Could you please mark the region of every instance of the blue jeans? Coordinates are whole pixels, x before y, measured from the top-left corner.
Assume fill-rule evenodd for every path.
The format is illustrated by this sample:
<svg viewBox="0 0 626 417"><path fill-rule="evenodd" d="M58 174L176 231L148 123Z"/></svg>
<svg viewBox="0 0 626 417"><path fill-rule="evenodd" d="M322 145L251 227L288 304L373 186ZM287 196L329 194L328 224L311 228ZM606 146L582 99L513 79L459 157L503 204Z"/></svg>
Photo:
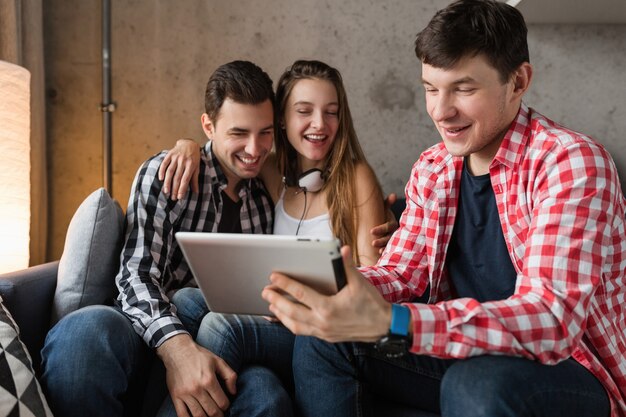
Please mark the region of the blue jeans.
<svg viewBox="0 0 626 417"><path fill-rule="evenodd" d="M157 372L161 378L153 378L150 373L156 363L161 364L153 353L136 333L127 317L116 308L104 306L90 306L71 313L58 322L48 333L42 353L42 373L41 382L52 411L56 415L65 417L82 416L102 417L129 416L139 416L148 379L151 379L150 386L155 392L147 397L153 398L158 406L166 391L165 381L162 372Z"/></svg>
<svg viewBox="0 0 626 417"><path fill-rule="evenodd" d="M172 299L172 303L177 307L177 315L192 335L197 333L196 342L224 359L237 374L237 395L231 399L231 405L228 411L228 416L293 416L290 393L293 389L293 379L291 369L291 360L294 336L283 326L277 323L272 323L260 317L249 316L225 315L209 312L199 289L187 288L178 291ZM159 412L159 417L175 416L173 405L169 397Z"/></svg>
<svg viewBox="0 0 626 417"><path fill-rule="evenodd" d="M295 336L280 323L270 321L258 316L209 313L202 322L197 338L197 342L225 360L234 371L238 373L248 365L258 365L269 368L278 375L287 391L293 392L292 356Z"/></svg>
<svg viewBox="0 0 626 417"><path fill-rule="evenodd" d="M186 329L195 340L202 320L209 310L200 290L196 288L185 287L175 292L171 299L171 303L176 307L176 314Z"/></svg>
<svg viewBox="0 0 626 417"><path fill-rule="evenodd" d="M279 379L272 371L267 368L258 366L250 366L245 369L238 375L237 382L237 394L235 398L231 398L231 405L224 415L230 417L235 416L264 417L275 416L292 416L292 410L291 401L288 394L283 390ZM157 413L157 417L176 417L176 412L170 397L168 396Z"/></svg>
<svg viewBox="0 0 626 417"><path fill-rule="evenodd" d="M591 373L571 358L555 365L545 365L522 358L486 355L462 360L446 360L410 354L398 359L388 359L375 350L372 344L333 344L309 337L296 337L293 362L296 388L296 404L302 416L368 416L372 409L370 401L374 395L420 410L438 413L445 417L554 416L576 417L581 416L608 417L610 412L609 399L603 387Z"/></svg>

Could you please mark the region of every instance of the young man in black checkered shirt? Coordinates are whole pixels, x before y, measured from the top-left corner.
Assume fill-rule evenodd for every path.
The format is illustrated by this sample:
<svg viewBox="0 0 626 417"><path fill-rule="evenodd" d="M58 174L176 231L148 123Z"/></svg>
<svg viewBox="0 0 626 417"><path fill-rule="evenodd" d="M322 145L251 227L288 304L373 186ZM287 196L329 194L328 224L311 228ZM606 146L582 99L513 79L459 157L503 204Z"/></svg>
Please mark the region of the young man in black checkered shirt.
<svg viewBox="0 0 626 417"><path fill-rule="evenodd" d="M207 85L202 126L209 140L203 148L199 193L188 193L186 197L173 202L161 191L162 185L157 173L165 154L158 154L144 163L136 176L127 212L126 237L117 282L120 293L117 307L91 306L68 315L51 330L43 351L43 383L54 414L65 416L101 416L134 415L143 395L132 395L133 390L145 382L147 366L156 353L165 365L167 385L178 415L221 415L229 406L227 393L234 394L237 376L222 359L196 344L177 315L169 297L178 289L190 284L193 278L174 237L176 231L272 233L272 203L263 185L256 177L272 147L274 123L272 80L260 68L250 62L236 61L219 67L213 74ZM240 386L263 386L267 393L260 413L279 415L290 412L289 398L273 392L272 373L261 369L251 369L247 385L245 372L239 375Z"/></svg>

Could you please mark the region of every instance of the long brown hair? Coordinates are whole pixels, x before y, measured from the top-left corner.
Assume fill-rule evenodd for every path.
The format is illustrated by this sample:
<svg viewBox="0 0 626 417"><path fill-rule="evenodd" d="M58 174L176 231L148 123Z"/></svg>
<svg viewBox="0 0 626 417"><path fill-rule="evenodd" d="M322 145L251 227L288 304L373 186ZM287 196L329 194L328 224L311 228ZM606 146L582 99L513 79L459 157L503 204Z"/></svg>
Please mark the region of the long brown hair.
<svg viewBox="0 0 626 417"><path fill-rule="evenodd" d="M338 101L338 128L334 142L326 160L324 189L333 233L342 243L352 247L355 263L359 264L359 257L357 241L358 221L356 188L355 183L356 165L367 162L355 132L346 94L341 75L338 70L322 62L313 60L298 60L282 74L277 84L276 99L279 117L283 118L289 97L295 84L302 79L317 79L331 82L336 90ZM289 142L285 129L277 129L276 140L276 152L278 165L288 184L296 183L299 175L297 152Z"/></svg>

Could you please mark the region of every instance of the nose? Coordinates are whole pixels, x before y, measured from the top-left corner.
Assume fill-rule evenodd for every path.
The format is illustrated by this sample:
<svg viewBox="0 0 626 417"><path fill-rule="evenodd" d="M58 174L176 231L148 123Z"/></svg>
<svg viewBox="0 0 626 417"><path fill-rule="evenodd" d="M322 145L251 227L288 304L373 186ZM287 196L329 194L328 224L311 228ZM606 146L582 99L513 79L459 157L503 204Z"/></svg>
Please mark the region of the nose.
<svg viewBox="0 0 626 417"><path fill-rule="evenodd" d="M321 111L317 111L312 114L311 125L313 127L317 129L320 129L324 127L324 116L322 112Z"/></svg>
<svg viewBox="0 0 626 417"><path fill-rule="evenodd" d="M431 116L434 121L438 122L446 120L451 118L456 115L456 109L454 101L452 97L448 94L441 92L436 96L430 98L431 102Z"/></svg>
<svg viewBox="0 0 626 417"><path fill-rule="evenodd" d="M261 135L257 134L252 134L249 138L246 144L245 148L245 152L249 155L253 157L260 156L264 149L263 145L263 141Z"/></svg>

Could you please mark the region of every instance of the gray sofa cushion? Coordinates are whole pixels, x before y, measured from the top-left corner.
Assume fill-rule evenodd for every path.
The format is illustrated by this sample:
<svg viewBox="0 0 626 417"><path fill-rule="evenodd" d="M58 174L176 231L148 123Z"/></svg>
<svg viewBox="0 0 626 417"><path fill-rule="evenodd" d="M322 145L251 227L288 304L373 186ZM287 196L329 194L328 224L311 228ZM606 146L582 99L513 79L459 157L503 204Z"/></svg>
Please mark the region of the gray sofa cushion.
<svg viewBox="0 0 626 417"><path fill-rule="evenodd" d="M57 283L51 315L53 324L70 312L85 306L105 303L116 295L114 279L119 267L119 260L123 236L123 211L117 202L111 198L105 188L100 188L87 197L76 211L69 225L63 253L59 263Z"/></svg>

